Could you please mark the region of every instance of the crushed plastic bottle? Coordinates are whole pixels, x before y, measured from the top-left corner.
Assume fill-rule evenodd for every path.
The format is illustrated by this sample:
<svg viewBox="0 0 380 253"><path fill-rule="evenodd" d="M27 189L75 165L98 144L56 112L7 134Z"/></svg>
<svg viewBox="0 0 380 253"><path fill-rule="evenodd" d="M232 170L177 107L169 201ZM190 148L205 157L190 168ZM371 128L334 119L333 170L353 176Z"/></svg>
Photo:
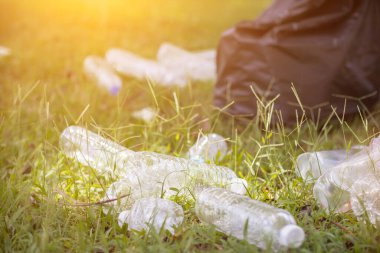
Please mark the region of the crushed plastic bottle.
<svg viewBox="0 0 380 253"><path fill-rule="evenodd" d="M235 236L239 239L246 239L249 243L254 244L263 249L271 248L275 251L295 247L299 247L302 243L305 237L303 229L297 226L293 216L288 212L282 209L276 208L265 203L250 199L249 197L236 194L221 188L209 187L211 188L200 189L196 194L196 203L195 210L196 214L201 221L215 226L217 230L229 235Z"/></svg>
<svg viewBox="0 0 380 253"><path fill-rule="evenodd" d="M201 137L197 140L196 144L192 146L189 150L188 155L189 159L196 161L202 162L207 161L215 161L218 154L223 158L227 153L228 148L226 143L225 138L220 135L213 133Z"/></svg>
<svg viewBox="0 0 380 253"><path fill-rule="evenodd" d="M359 219L363 219L367 215L371 223L375 225L379 224L380 220L380 177L378 174L374 174L362 178L357 180L352 186L350 190L351 202L352 209L354 213Z"/></svg>
<svg viewBox="0 0 380 253"><path fill-rule="evenodd" d="M307 152L302 154L297 157L296 167L296 171L303 179L307 183L312 183L316 181L320 176L333 167L337 165L358 152L364 148L364 146L354 146L348 151L344 149L324 151L312 152Z"/></svg>
<svg viewBox="0 0 380 253"><path fill-rule="evenodd" d="M379 170L380 152L379 137L372 140L370 145L359 152L340 163L326 172L319 178L314 186L313 192L315 197L324 209L329 212L345 212L351 209L350 196L350 190L355 181L365 177L368 175L375 174Z"/></svg>
<svg viewBox="0 0 380 253"><path fill-rule="evenodd" d="M129 185L128 192L119 192L115 195L126 194L132 191L137 198L153 196L160 197L164 195L168 197L177 194L192 191L195 186L204 185L220 186L241 194L245 194L247 182L243 179L238 178L233 171L225 167L202 163L197 162L182 158L145 151L139 152L132 151L83 128L75 126L70 126L63 131L60 140L60 144L63 151L67 156L76 159L83 164L95 168L98 172L110 174L127 181L127 185ZM121 187L116 187L118 192Z"/></svg>
<svg viewBox="0 0 380 253"><path fill-rule="evenodd" d="M111 65L109 65L106 61L99 57L95 56L87 56L84 61L84 70L87 76L92 79L96 81L99 86L104 88L108 90L112 95L118 94L121 88L122 84L122 80L115 72Z"/></svg>
<svg viewBox="0 0 380 253"><path fill-rule="evenodd" d="M152 60L145 59L131 52L126 51L121 49L111 49L107 51L105 58L118 72L127 76L131 76L141 80L147 78L154 81L155 83L160 84L164 86L172 86L177 85L180 87L186 86L187 82L186 78L183 72L173 69L168 70L166 67Z"/></svg>
<svg viewBox="0 0 380 253"><path fill-rule="evenodd" d="M128 230L135 230L140 231L144 230L148 231L152 228L158 232L162 229L168 230L172 234L174 234L174 229L183 223L184 215L183 210L181 206L169 200L157 198L144 198L136 201L133 205L131 209L121 212L118 217L118 223L121 228L125 223L128 224Z"/></svg>

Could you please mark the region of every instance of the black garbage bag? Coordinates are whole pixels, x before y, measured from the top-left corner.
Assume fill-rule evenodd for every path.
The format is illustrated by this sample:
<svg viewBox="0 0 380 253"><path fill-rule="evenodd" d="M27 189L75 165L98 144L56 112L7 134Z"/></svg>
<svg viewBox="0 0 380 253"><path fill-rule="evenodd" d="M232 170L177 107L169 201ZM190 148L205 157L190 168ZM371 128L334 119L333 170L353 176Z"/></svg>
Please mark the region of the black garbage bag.
<svg viewBox="0 0 380 253"><path fill-rule="evenodd" d="M227 107L226 111L234 115L253 117L257 112L257 102L252 89L260 96L266 96L267 101L279 95L274 104L275 110L281 111L282 118L285 123L291 124L295 122L297 109L298 116L302 111L294 92L291 88L293 84L306 113L310 116L325 118L330 115L333 107L339 115L358 113L358 106L372 107L378 100L380 84L380 0L276 0L260 17L253 21L244 21L223 33L217 52L217 80L214 92L214 104L221 108Z"/></svg>

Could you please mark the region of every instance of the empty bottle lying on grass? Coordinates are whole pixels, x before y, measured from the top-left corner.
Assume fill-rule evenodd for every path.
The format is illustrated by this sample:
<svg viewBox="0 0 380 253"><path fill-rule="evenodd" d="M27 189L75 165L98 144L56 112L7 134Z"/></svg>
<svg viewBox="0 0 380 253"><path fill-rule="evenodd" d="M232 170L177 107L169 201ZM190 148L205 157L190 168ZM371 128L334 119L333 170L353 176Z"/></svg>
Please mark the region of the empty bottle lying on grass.
<svg viewBox="0 0 380 253"><path fill-rule="evenodd" d="M122 85L122 81L120 77L116 73L111 65L101 58L96 56L87 56L84 61L84 70L86 74L89 78L94 80L99 86L108 90L112 95L117 95L120 90Z"/></svg>
<svg viewBox="0 0 380 253"><path fill-rule="evenodd" d="M263 249L282 250L301 246L305 236L303 229L297 226L293 216L288 212L282 209L276 208L260 201L253 200L248 197L231 192L221 188L209 187L211 188L199 189L196 192L196 206L195 208L196 214L201 221L215 226L217 230L240 239L245 239L250 243L254 244Z"/></svg>
<svg viewBox="0 0 380 253"><path fill-rule="evenodd" d="M123 211L119 213L118 220L119 225L121 228L124 224L128 224L128 230L135 230L140 231L144 230L148 231L151 229L155 229L158 233L161 229L167 230L172 234L174 234L174 229L180 225L181 225L184 218L184 215L182 207L174 202L169 200L158 198L144 198L136 201L130 210Z"/></svg>
<svg viewBox="0 0 380 253"><path fill-rule="evenodd" d="M314 186L314 195L318 201L327 211L338 212L345 212L351 209L350 192L353 185L357 180L361 180L367 176L371 176L375 177L379 172L380 152L380 138L374 138L369 146L363 149L335 166L327 171L319 178Z"/></svg>
<svg viewBox="0 0 380 253"><path fill-rule="evenodd" d="M201 81L214 80L216 75L215 50L211 50L196 52L190 52L168 43L163 43L157 53L157 60L147 59L126 50L114 48L107 51L105 57L108 62L120 73L125 75L134 77L138 79L143 79L147 78L162 86L177 86L182 87L186 86L189 81Z"/></svg>
<svg viewBox="0 0 380 253"><path fill-rule="evenodd" d="M137 152L128 149L83 128L75 126L70 126L63 131L60 138L60 144L63 151L67 156L76 159L81 163L95 169L101 174L114 176L120 179L113 188L116 192L110 195L119 196L130 192L132 199L139 199L143 197L158 197L163 196L168 197L179 193L185 195L197 186L202 185L220 186L241 194L245 194L246 190L246 181L237 177L233 171L225 167L202 163L182 158L145 151ZM123 189L122 185L126 185L127 189Z"/></svg>
<svg viewBox="0 0 380 253"><path fill-rule="evenodd" d="M349 150L344 149L323 151L311 152L307 152L302 154L297 157L296 167L296 171L303 179L307 183L312 183L316 180L323 174L327 171L350 157L360 151L365 147L363 146L354 146Z"/></svg>

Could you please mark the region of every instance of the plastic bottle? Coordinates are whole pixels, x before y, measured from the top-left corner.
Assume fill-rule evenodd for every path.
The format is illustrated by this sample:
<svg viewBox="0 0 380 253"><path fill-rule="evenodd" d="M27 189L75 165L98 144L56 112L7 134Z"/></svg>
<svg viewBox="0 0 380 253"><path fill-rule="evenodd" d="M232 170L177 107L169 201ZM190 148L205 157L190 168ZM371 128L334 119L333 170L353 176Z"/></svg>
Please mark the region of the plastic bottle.
<svg viewBox="0 0 380 253"><path fill-rule="evenodd" d="M122 81L118 75L116 74L111 65L109 65L106 61L99 57L95 56L87 56L84 61L84 70L88 77L96 81L99 86L104 88L108 90L112 95L117 95L120 90L122 85Z"/></svg>
<svg viewBox="0 0 380 253"><path fill-rule="evenodd" d="M224 157L226 154L228 149L227 144L225 140L225 138L220 135L213 133L203 136L197 140L196 144L194 145L190 148L188 153L189 159L196 161L202 162L207 161L215 161L219 152L220 156L220 157Z"/></svg>
<svg viewBox="0 0 380 253"><path fill-rule="evenodd" d="M154 228L158 233L161 228L167 230L172 234L174 234L174 229L183 223L184 215L183 210L181 206L172 201L158 198L143 198L135 202L130 210L123 211L119 214L118 219L119 226L123 226L124 223L128 224L128 230L138 230L136 231L147 230Z"/></svg>
<svg viewBox="0 0 380 253"><path fill-rule="evenodd" d="M172 71L175 70L179 70L184 73L186 77L190 80L216 80L216 59L215 61L216 54L215 50L210 50L198 52L190 52L169 43L163 43L160 47L157 54L157 59L158 63L159 63Z"/></svg>
<svg viewBox="0 0 380 253"><path fill-rule="evenodd" d="M379 170L380 152L380 147L378 138L372 140L371 145L340 163L326 172L319 178L314 186L314 195L323 208L324 208L328 211L337 212L345 212L351 209L350 199L350 195L349 191L356 180L363 178L368 175L374 174Z"/></svg>
<svg viewBox="0 0 380 253"><path fill-rule="evenodd" d="M76 159L83 164L94 168L101 173L109 173L123 179L127 180L133 192L141 197L156 196L170 196L176 194L180 191L185 192L191 191L195 186L204 185L222 186L238 193L245 194L246 190L246 181L237 177L233 171L225 167L201 163L182 158L145 151L139 152L134 152L83 128L75 126L70 126L63 131L60 140L60 144L64 153L68 156Z"/></svg>
<svg viewBox="0 0 380 253"><path fill-rule="evenodd" d="M60 144L61 148L68 157L74 158L84 165L94 168L101 174L105 174L116 175L120 174L120 169L115 165L121 164L124 157L134 153L134 152L120 145L83 128L76 126L70 126L63 131L60 137Z"/></svg>
<svg viewBox="0 0 380 253"><path fill-rule="evenodd" d="M278 250L293 247L299 247L303 242L305 235L303 229L297 226L293 216L288 212L282 209L276 208L262 202L250 199L249 197L236 194L221 188L212 187L199 190L196 195L196 203L195 210L196 214L201 221L215 226L217 230L240 239L246 239L249 243L254 244L263 249L269 249Z"/></svg>
<svg viewBox="0 0 380 253"><path fill-rule="evenodd" d="M297 157L296 168L296 172L302 177L304 181L308 183L312 183L328 170L342 162L346 159L355 154L364 148L364 146L354 146L348 151L344 149L324 151L312 152L307 152L302 154Z"/></svg>
<svg viewBox="0 0 380 253"><path fill-rule="evenodd" d="M355 215L360 219L361 219L368 215L369 221L375 225L379 224L380 220L380 174L373 174L357 180L352 186L350 190L351 202L352 209Z"/></svg>
<svg viewBox="0 0 380 253"><path fill-rule="evenodd" d="M119 72L125 75L134 77L141 80L147 78L153 81L158 84L165 86L176 86L182 87L186 86L187 82L186 78L183 72L179 68L175 68L169 69L167 67L156 62L155 61L142 58L131 52L119 49L111 49L107 51L105 58L108 62Z"/></svg>

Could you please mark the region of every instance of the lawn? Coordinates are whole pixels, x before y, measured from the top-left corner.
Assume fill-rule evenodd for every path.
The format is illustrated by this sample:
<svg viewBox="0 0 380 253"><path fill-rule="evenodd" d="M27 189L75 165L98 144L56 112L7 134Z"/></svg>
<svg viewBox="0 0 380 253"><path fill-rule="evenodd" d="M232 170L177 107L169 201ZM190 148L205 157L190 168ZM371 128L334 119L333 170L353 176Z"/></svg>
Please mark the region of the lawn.
<svg viewBox="0 0 380 253"><path fill-rule="evenodd" d="M75 201L94 203L100 200L113 180L97 176L92 169L65 157L59 148L59 135L67 125L79 125L101 134L135 151L146 150L183 157L201 133L216 132L226 137L231 152L217 163L228 167L248 181L248 196L290 211L305 231L306 239L302 247L289 252L379 252L380 232L365 219L359 222L352 212L341 214L328 214L318 206L312 194L312 185L305 184L295 173L295 158L304 151L348 148L357 144L366 144L379 130L376 115L363 114L348 122L333 117L325 124L315 124L307 120L291 128L267 124L271 116L258 117L245 126L239 125L233 118L221 116L221 112L212 106L213 83L207 82L192 83L184 88L164 88L147 81L123 78L123 88L118 96L113 97L85 77L82 68L83 58L91 54L102 56L111 46L130 50L143 56L153 58L160 44L167 41L190 50L216 48L220 33L241 20L254 18L269 5L269 0L209 0L205 1L171 0L53 0L0 0L0 45L12 48L12 55L0 60L0 252L220 252L252 252L261 251L254 246L216 231L213 227L200 223L194 212L194 201L177 198L184 208L185 219L174 235L163 232L131 232L117 226L117 217L103 214L99 204L77 207L70 205ZM132 112L150 105L158 110L160 116L150 124L132 118Z"/></svg>

